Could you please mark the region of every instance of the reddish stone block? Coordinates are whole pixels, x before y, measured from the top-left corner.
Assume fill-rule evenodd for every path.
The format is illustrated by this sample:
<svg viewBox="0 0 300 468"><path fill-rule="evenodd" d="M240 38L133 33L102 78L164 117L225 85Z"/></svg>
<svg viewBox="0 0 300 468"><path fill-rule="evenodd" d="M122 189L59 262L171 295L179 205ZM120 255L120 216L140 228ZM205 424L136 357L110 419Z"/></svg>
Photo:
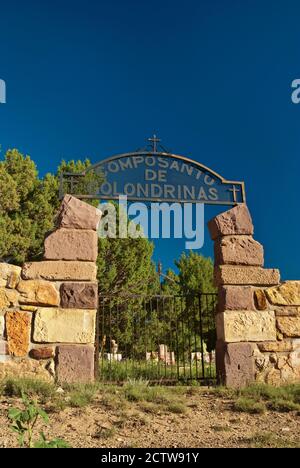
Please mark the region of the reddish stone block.
<svg viewBox="0 0 300 468"><path fill-rule="evenodd" d="M250 236L227 236L216 240L214 245L215 263L216 265L229 264L258 266L263 266L264 260L263 247Z"/></svg>
<svg viewBox="0 0 300 468"><path fill-rule="evenodd" d="M221 236L232 235L253 235L254 230L252 221L251 216L247 207L245 204L241 204L217 216L208 222L208 226L211 238L214 240Z"/></svg>
<svg viewBox="0 0 300 468"><path fill-rule="evenodd" d="M29 354L31 358L39 360L50 359L54 357L54 348L50 347L42 347L38 348L35 348L31 350Z"/></svg>
<svg viewBox="0 0 300 468"><path fill-rule="evenodd" d="M255 381L256 371L254 354L256 349L255 345L251 343L232 343L226 344L222 341L218 341L216 349L216 358L217 372L220 383L229 387L236 388L241 388L247 386Z"/></svg>
<svg viewBox="0 0 300 468"><path fill-rule="evenodd" d="M218 297L218 311L223 312L226 310L254 310L253 291L251 286L224 286L219 288Z"/></svg>
<svg viewBox="0 0 300 468"><path fill-rule="evenodd" d="M102 215L101 211L86 203L70 195L65 195L60 208L56 221L56 226L61 228L86 229L97 230Z"/></svg>
<svg viewBox="0 0 300 468"><path fill-rule="evenodd" d="M57 346L56 367L56 374L58 382L63 383L90 382L94 380L94 347L86 345L61 345Z"/></svg>
<svg viewBox="0 0 300 468"><path fill-rule="evenodd" d="M65 308L88 309L96 309L98 305L98 283L79 283L73 282L71 283L63 283L60 288L61 300L61 307Z"/></svg>
<svg viewBox="0 0 300 468"><path fill-rule="evenodd" d="M279 284L280 280L280 275L279 270L275 269L264 269L260 267L254 266L223 265L215 266L214 274L214 278L216 286L225 285L249 285L264 286L275 285Z"/></svg>
<svg viewBox="0 0 300 468"><path fill-rule="evenodd" d="M225 365L226 346L227 346L225 342L221 340L217 340L216 345L216 367L217 383L220 385L225 385L226 380Z"/></svg>
<svg viewBox="0 0 300 468"><path fill-rule="evenodd" d="M95 262L98 254L98 239L97 232L92 230L58 229L49 235L45 240L44 245L45 249L44 256L45 260L74 260Z"/></svg>

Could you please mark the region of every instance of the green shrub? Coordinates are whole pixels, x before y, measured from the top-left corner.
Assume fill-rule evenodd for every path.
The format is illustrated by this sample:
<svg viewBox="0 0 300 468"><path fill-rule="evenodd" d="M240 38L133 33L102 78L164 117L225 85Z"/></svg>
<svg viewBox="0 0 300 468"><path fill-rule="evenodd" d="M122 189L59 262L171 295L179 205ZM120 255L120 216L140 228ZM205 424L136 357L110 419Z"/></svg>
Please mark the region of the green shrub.
<svg viewBox="0 0 300 468"><path fill-rule="evenodd" d="M128 401L131 401L136 402L145 400L146 394L147 394L149 390L149 386L147 381L139 380L130 380L125 384L123 388L125 396Z"/></svg>
<svg viewBox="0 0 300 468"><path fill-rule="evenodd" d="M186 412L187 410L187 409L184 405L184 404L177 402L171 402L165 406L166 410L167 411L176 414L182 414Z"/></svg>
<svg viewBox="0 0 300 468"><path fill-rule="evenodd" d="M38 419L42 419L45 424L49 424L49 418L46 412L38 406L34 400L30 399L24 394L22 392L22 397L23 409L17 408L11 408L8 412L8 417L12 422L11 429L18 434L19 447L34 448L68 448L69 446L63 439L55 439L47 441L43 432L40 432L40 440L34 440L35 427Z"/></svg>
<svg viewBox="0 0 300 468"><path fill-rule="evenodd" d="M274 411L283 412L300 411L300 404L289 400L281 399L283 400L277 399L275 399L269 403L268 404L268 408Z"/></svg>
<svg viewBox="0 0 300 468"><path fill-rule="evenodd" d="M240 397L234 403L234 408L236 411L249 413L252 414L263 414L266 410L266 406L263 402L259 402L255 400L250 398Z"/></svg>
<svg viewBox="0 0 300 468"><path fill-rule="evenodd" d="M280 437L275 434L271 432L265 432L261 433L256 433L249 439L247 441L252 448L299 448L300 446L299 442L295 441L288 440L284 438Z"/></svg>
<svg viewBox="0 0 300 468"><path fill-rule="evenodd" d="M230 427L226 426L216 425L212 426L211 425L211 429L215 431L216 432L229 432L231 431Z"/></svg>
<svg viewBox="0 0 300 468"><path fill-rule="evenodd" d="M69 389L66 399L68 405L72 407L81 408L87 406L92 403L95 397L99 387L95 384L77 384L75 385L71 385L64 388Z"/></svg>
<svg viewBox="0 0 300 468"><path fill-rule="evenodd" d="M260 399L263 399L267 401L282 400L287 400L292 401L296 403L300 403L300 384L287 385L276 387L270 385L262 384L255 384L241 390L240 393L242 396Z"/></svg>
<svg viewBox="0 0 300 468"><path fill-rule="evenodd" d="M13 396L20 397L24 394L31 396L37 396L41 397L46 398L52 397L55 393L55 384L40 380L22 378L18 379L12 378L8 378L4 383L3 393L8 396L13 397Z"/></svg>

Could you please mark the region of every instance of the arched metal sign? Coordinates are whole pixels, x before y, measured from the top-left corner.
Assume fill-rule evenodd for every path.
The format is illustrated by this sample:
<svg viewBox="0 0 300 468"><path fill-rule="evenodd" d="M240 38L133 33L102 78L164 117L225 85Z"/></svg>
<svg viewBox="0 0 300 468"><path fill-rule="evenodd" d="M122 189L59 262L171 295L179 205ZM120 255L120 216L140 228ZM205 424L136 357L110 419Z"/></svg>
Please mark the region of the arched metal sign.
<svg viewBox="0 0 300 468"><path fill-rule="evenodd" d="M90 189L87 194L75 194L80 198L88 198L106 200L118 199L122 195L126 195L129 201L197 203L225 205L234 205L245 202L245 188L243 182L225 180L222 176L198 162L179 155L157 150L156 142L160 140L155 137L149 140L155 143L150 151L140 150L136 152L119 154L104 160L92 166L83 174L62 174L61 191L66 180L71 180L86 175L91 171L104 176L100 185ZM72 192L68 187L68 193Z"/></svg>

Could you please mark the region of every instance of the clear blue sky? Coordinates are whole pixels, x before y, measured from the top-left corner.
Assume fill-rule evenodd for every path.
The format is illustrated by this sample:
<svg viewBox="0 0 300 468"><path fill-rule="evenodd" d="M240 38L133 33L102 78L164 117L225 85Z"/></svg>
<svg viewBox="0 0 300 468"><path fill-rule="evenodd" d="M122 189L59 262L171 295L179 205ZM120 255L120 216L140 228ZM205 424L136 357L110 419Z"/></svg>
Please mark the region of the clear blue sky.
<svg viewBox="0 0 300 468"><path fill-rule="evenodd" d="M55 170L61 159L89 157L95 162L116 153L134 150L155 130L172 151L196 159L227 178L246 181L248 204L254 218L256 238L265 245L266 266L280 267L283 278L300 279L299 209L300 106L291 103L291 80L300 77L300 2L295 0L279 1L188 0L156 1L117 0L104 1L52 0L34 1L12 0L1 4L0 51L0 78L7 82L7 105L0 105L0 142L3 149L14 147L30 155L36 162L41 174ZM184 247L181 241L160 241L155 252L166 268ZM203 254L211 254L211 245L207 235ZM210 207L206 211L207 218L213 216L216 210Z"/></svg>

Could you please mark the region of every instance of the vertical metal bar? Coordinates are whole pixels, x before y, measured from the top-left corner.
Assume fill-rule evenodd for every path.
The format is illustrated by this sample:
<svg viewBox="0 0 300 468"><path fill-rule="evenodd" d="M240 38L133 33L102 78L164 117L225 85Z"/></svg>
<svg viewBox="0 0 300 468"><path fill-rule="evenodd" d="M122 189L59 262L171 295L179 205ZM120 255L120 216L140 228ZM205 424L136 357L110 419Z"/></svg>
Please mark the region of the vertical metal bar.
<svg viewBox="0 0 300 468"><path fill-rule="evenodd" d="M179 339L179 325L177 309L177 300L176 302L177 296L174 296L173 299L173 305L175 313L175 317L176 323L175 321L176 327L175 334L177 335L175 336L176 342L176 354L177 372L177 379L179 382L180 378L180 358Z"/></svg>
<svg viewBox="0 0 300 468"><path fill-rule="evenodd" d="M202 314L202 294L199 294L198 296L199 306L199 310L200 328L200 334L201 352L202 371L202 376L204 380L205 377L205 368L204 357L203 338L203 333Z"/></svg>
<svg viewBox="0 0 300 468"><path fill-rule="evenodd" d="M71 192L70 190L71 195L74 194L74 181L73 174L70 178L70 186Z"/></svg>
<svg viewBox="0 0 300 468"><path fill-rule="evenodd" d="M149 318L150 330L151 335L150 336L150 347L151 351L150 360L150 364L151 371L150 373L151 377L150 381L153 377L153 373L154 363L156 361L155 354L151 354L156 352L154 351L153 350L153 322L152 303L152 299L150 296L147 301L148 302L149 310L149 314L150 314Z"/></svg>
<svg viewBox="0 0 300 468"><path fill-rule="evenodd" d="M94 377L97 381L98 380L99 376L99 329L99 314L100 310L99 297L98 299L98 305L96 313L96 321L95 340L95 345L94 364Z"/></svg>
<svg viewBox="0 0 300 468"><path fill-rule="evenodd" d="M174 348L173 343L173 318L174 314L171 313L171 302L172 301L168 300L168 304L169 320L169 334L170 350L171 368L170 378L173 379L173 369L174 365L172 357L173 357L173 352L175 357L175 353L173 349Z"/></svg>
<svg viewBox="0 0 300 468"><path fill-rule="evenodd" d="M162 338L160 330L160 326L161 318L160 314L159 305L158 296L156 296L156 306L157 322L158 331L157 336L159 337L158 340L158 350L159 348L160 342L162 339ZM161 375L161 357L159 352L158 370L157 378L160 379ZM165 349L164 350L165 352ZM165 356L164 357L165 359Z"/></svg>
<svg viewBox="0 0 300 468"><path fill-rule="evenodd" d="M188 358L189 362L190 378L191 380L193 377L192 367L191 354L191 329L190 310L190 306L189 309L187 311L187 320L188 340ZM192 311L194 307L194 297L191 296L192 306ZM188 299L186 295L185 299L185 303L187 304L190 304Z"/></svg>
<svg viewBox="0 0 300 468"><path fill-rule="evenodd" d="M207 293L205 296L206 300L206 317L208 334L207 333L209 346L212 343L209 343L210 337L210 333L212 332L211 325L211 319L210 314L211 310L209 304L210 295L209 297ZM210 350L209 354L207 348L206 350L209 356L209 377L210 379L212 375L211 368L211 352Z"/></svg>
<svg viewBox="0 0 300 468"><path fill-rule="evenodd" d="M115 310L116 322L116 329L118 333L117 338L116 336L118 347L120 344L120 333L119 335L120 327L120 315L119 304L118 299L115 305L116 312ZM122 375L122 353L122 349L118 349L118 353L121 354L121 357L120 362L117 357L115 364L115 374L117 378L118 381L120 377L118 376ZM120 367L121 371L119 373L118 370Z"/></svg>
<svg viewBox="0 0 300 468"><path fill-rule="evenodd" d="M194 303L196 302L195 299L197 298L194 298L193 316L194 332L194 338L195 358L196 364L195 362L196 368L196 377L197 381L199 377L198 368L198 360L197 341L197 330L196 311L196 307L198 307L198 304Z"/></svg>
<svg viewBox="0 0 300 468"><path fill-rule="evenodd" d="M163 329L164 333L163 333L165 345L164 350L164 370L165 380L167 377L167 361L169 354L168 340L166 335L166 331L164 330ZM159 298L159 303L163 304L162 305L162 326L165 327L166 327L165 311L164 302L164 298L165 297L161 296Z"/></svg>
<svg viewBox="0 0 300 468"><path fill-rule="evenodd" d="M124 311L124 305L122 301L121 303L121 313L123 310L124 318L124 334L126 338L125 345L125 369L126 379L128 379L128 366L129 356L128 350L127 333L126 333L128 326L129 328L128 319L128 313L125 314ZM128 304L127 302L126 306L126 308ZM126 320L125 318L126 316Z"/></svg>
<svg viewBox="0 0 300 468"><path fill-rule="evenodd" d="M141 361L140 342L142 336L141 333L141 314L139 313L140 309L140 297L138 297L136 301L137 303L137 311L138 311L136 315L137 317L137 345L136 343L137 349L136 347L137 353L137 373L136 378L140 378L141 372L142 363Z"/></svg>
<svg viewBox="0 0 300 468"><path fill-rule="evenodd" d="M106 376L104 368L104 348L106 344L106 339L105 320L105 298L101 296L100 300L102 304L102 336L101 349L102 347L101 356L101 368L102 380L106 380Z"/></svg>
<svg viewBox="0 0 300 468"><path fill-rule="evenodd" d="M62 200L64 196L64 185L63 187L64 181L63 177L63 173L62 171L60 175L59 192L59 199Z"/></svg>
<svg viewBox="0 0 300 468"><path fill-rule="evenodd" d="M134 379L135 377L135 363L136 357L135 353L136 345L136 314L134 308L134 297L132 297L131 301L133 302L132 307L133 312L132 319L132 333L133 341L131 349L132 350L131 355L132 353L131 368L131 373Z"/></svg>
<svg viewBox="0 0 300 468"><path fill-rule="evenodd" d="M144 319L144 323L145 331L144 329L145 343L145 358L144 356L145 362L145 376L143 377L146 377L148 373L148 367L147 352L149 352L148 349L148 340L147 315L146 303L146 299L144 296L142 302L143 303ZM150 355L150 360L151 358L151 353ZM144 375L143 372L142 374Z"/></svg>
<svg viewBox="0 0 300 468"><path fill-rule="evenodd" d="M111 382L112 366L112 351L111 347L112 341L112 333L111 320L112 312L111 297L109 300L109 335L110 339L109 348L109 379Z"/></svg>
<svg viewBox="0 0 300 468"><path fill-rule="evenodd" d="M183 362L183 371L184 381L186 378L185 359L185 343L184 328L183 309L183 296L181 296L180 299L180 305L181 303L180 310L181 323L182 339L182 344Z"/></svg>

